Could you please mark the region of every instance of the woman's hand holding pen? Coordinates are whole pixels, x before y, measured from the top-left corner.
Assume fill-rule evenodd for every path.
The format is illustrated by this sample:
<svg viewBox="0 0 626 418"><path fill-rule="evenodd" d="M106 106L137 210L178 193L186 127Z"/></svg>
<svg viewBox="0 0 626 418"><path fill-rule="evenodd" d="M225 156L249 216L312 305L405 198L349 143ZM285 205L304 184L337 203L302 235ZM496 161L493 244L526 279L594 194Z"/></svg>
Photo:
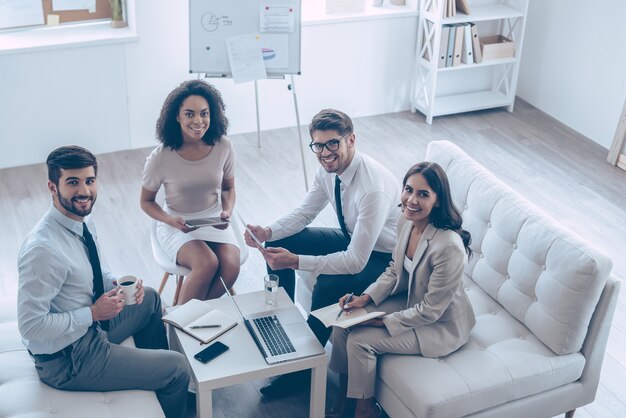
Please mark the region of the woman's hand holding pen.
<svg viewBox="0 0 626 418"><path fill-rule="evenodd" d="M350 299L351 294L347 294L339 299L339 306L343 307L343 311L349 313L351 309L362 308L368 304L372 301L371 297L367 293L357 297L352 296ZM385 327L382 318L375 318L362 322L356 326L366 326L381 327ZM346 304L346 299L348 301Z"/></svg>
<svg viewBox="0 0 626 418"><path fill-rule="evenodd" d="M354 297L353 295L347 304L346 302L351 295L347 294L339 299L339 305L344 310L348 312L352 309L357 308L361 308L365 306L371 302L371 298L368 294L364 294L360 296Z"/></svg>

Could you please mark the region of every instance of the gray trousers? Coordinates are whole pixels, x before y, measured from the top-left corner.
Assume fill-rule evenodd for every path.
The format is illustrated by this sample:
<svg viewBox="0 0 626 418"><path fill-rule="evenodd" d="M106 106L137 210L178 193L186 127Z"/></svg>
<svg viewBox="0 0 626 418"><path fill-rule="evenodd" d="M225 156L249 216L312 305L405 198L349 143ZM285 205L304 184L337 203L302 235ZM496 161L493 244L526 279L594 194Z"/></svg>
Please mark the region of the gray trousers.
<svg viewBox="0 0 626 418"><path fill-rule="evenodd" d="M385 327L357 326L346 329L333 327L331 339L332 345L332 353L329 368L340 374L348 374L348 381L347 398L368 399L374 396L377 365L377 356L386 353L416 355L421 353L416 335L412 330L395 337L391 336ZM390 297L378 306L369 303L365 308L368 312L375 311L382 311L388 313L396 312L405 309L406 295Z"/></svg>
<svg viewBox="0 0 626 418"><path fill-rule="evenodd" d="M164 325L161 319L161 302L156 290L146 287L143 304L126 306L110 323L108 334L95 324L89 328L86 334L71 345L71 349L64 349L64 356L45 362L40 362L35 358L35 365L40 378L43 382L57 389L80 391L107 391L135 389L156 391L156 395L167 418L182 418L186 416L187 390L191 372L185 356L177 352L167 350L167 342ZM118 345L132 334L137 348Z"/></svg>

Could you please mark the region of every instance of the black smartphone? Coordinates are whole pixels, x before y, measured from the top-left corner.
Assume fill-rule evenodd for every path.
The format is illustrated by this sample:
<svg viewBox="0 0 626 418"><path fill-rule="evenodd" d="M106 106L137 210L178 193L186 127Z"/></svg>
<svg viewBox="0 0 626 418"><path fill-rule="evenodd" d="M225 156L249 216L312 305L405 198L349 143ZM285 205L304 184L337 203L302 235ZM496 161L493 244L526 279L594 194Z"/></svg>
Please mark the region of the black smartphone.
<svg viewBox="0 0 626 418"><path fill-rule="evenodd" d="M215 358L229 349L229 347L221 342L217 341L201 351L194 355L195 359L203 363L207 363L211 360Z"/></svg>

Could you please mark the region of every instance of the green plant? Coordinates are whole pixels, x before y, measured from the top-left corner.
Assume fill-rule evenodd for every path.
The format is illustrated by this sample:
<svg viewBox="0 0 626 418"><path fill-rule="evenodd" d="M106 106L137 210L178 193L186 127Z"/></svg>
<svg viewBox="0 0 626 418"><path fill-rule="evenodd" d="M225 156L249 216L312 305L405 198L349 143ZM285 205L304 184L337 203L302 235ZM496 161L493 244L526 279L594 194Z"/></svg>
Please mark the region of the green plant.
<svg viewBox="0 0 626 418"><path fill-rule="evenodd" d="M109 0L110 6L111 6L112 18L113 21L122 21L123 19L123 13L122 0Z"/></svg>

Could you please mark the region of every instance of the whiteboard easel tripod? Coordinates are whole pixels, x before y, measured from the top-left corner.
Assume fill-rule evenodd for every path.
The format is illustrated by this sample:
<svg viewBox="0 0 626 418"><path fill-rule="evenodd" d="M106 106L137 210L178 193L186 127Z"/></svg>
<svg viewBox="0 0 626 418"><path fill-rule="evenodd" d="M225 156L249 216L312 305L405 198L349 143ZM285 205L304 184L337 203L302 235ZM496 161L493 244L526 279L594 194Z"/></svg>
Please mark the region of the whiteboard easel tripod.
<svg viewBox="0 0 626 418"><path fill-rule="evenodd" d="M290 83L286 88L292 92L296 121L297 132L303 170L305 189L308 190L308 180L307 176L303 142L301 133L300 124L299 108L298 107L294 76L291 73L290 78ZM257 128L257 139L258 147L261 148L260 117L258 95L258 81L254 81L256 114Z"/></svg>
<svg viewBox="0 0 626 418"><path fill-rule="evenodd" d="M295 86L294 74L300 75L301 16L301 0L295 0L256 0L239 0L235 2L228 2L221 0L189 0L190 55L190 73L204 74L205 78L215 77L224 78L233 78L226 43L228 38L255 33L265 37L277 39L278 48L267 48L262 51L266 59L275 59L275 66L266 66L267 79L284 79L286 75L290 75L290 83L287 88L292 91L305 186L308 191L308 182L300 124L300 119ZM279 25L283 23L283 30L266 30L262 33L261 25L271 23L272 16L264 20L263 11L272 7L281 7L289 11L289 20L279 17ZM259 99L258 88L258 81L254 80L257 127L257 146L261 147Z"/></svg>

